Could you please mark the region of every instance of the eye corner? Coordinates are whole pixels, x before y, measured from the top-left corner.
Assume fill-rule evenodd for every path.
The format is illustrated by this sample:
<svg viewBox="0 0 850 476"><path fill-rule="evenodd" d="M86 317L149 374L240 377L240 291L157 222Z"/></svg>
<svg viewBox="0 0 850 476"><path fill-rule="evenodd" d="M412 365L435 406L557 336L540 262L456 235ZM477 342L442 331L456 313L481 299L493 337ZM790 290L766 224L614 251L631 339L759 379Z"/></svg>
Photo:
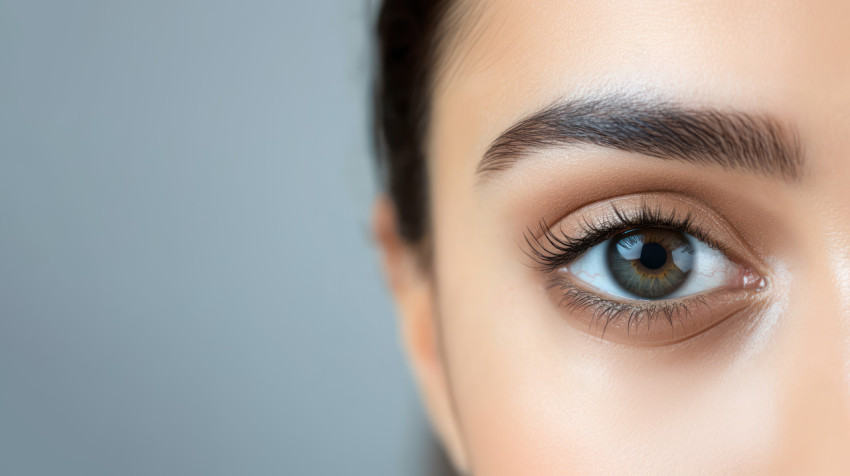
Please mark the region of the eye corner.
<svg viewBox="0 0 850 476"><path fill-rule="evenodd" d="M538 231L528 227L518 240L522 253L531 261L524 263L531 268L546 273L553 273L575 261L588 251L592 247L604 241L607 237L602 235L597 231L581 238L574 238L565 233L562 229L549 227L545 220L541 220Z"/></svg>
<svg viewBox="0 0 850 476"><path fill-rule="evenodd" d="M765 292L770 288L771 280L768 273L758 270L751 266L737 263L738 269L738 273L730 287L748 291L757 294L761 294Z"/></svg>

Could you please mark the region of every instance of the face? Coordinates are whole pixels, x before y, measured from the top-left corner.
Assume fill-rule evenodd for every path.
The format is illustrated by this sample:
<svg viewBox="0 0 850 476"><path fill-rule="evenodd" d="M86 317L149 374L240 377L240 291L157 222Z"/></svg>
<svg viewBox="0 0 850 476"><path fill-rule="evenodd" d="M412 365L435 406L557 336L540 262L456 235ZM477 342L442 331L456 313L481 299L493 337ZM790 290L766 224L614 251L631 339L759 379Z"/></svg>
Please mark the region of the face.
<svg viewBox="0 0 850 476"><path fill-rule="evenodd" d="M402 319L405 341L433 420L457 466L475 475L557 475L579 473L682 474L846 473L850 467L850 184L850 8L846 2L707 2L655 1L631 2L498 0L460 3L438 67L428 145L431 203L431 267L422 270L391 237L382 240Z"/></svg>

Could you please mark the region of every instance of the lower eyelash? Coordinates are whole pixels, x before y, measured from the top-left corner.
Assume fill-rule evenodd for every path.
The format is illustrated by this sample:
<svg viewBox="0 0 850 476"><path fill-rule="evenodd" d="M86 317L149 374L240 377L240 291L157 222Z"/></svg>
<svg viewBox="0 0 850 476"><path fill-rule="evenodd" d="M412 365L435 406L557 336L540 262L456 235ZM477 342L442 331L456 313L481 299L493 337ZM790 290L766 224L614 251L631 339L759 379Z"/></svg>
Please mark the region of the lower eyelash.
<svg viewBox="0 0 850 476"><path fill-rule="evenodd" d="M696 306L710 307L706 299L702 296L695 296L677 300L649 302L638 304L611 300L594 293L582 289L574 285L565 277L561 275L552 275L549 280L548 290L557 289L561 295L559 305L569 311L591 311L592 315L588 330L593 333L601 328L601 333L600 337L604 337L605 330L612 322L626 320L627 335L631 333L633 328L636 332L643 324L648 329L656 322L662 319L674 330L676 322L684 322L689 319Z"/></svg>

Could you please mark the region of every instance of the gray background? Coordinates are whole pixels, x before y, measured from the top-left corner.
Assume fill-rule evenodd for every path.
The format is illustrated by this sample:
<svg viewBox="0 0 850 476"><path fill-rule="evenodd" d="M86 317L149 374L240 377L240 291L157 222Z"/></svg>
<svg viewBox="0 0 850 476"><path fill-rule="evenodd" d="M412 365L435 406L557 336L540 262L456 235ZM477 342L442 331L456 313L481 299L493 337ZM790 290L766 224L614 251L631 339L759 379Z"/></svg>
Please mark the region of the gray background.
<svg viewBox="0 0 850 476"><path fill-rule="evenodd" d="M425 432L418 401L396 340L393 312L381 280L368 233L368 206L374 191L369 152L368 94L370 9L364 0L282 1L77 1L0 0L0 475L112 475L419 474Z"/></svg>

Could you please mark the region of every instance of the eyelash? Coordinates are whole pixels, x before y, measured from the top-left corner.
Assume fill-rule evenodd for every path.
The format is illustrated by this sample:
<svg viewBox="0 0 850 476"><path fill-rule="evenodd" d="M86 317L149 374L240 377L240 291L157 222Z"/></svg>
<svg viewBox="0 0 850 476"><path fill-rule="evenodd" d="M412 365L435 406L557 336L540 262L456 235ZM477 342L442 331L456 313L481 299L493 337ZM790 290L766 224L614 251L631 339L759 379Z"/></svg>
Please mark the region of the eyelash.
<svg viewBox="0 0 850 476"><path fill-rule="evenodd" d="M602 328L602 338L609 324L617 320L626 319L627 330L638 329L641 324L646 322L647 329L660 318L664 318L670 327L674 327L674 319L687 319L697 306L704 306L710 310L710 305L703 296L695 296L673 301L660 301L656 303L639 305L632 304L610 300L593 293L580 289L562 277L558 276L552 276L547 289L558 288L562 294L560 306L569 311L577 312L589 310L593 313L588 326L590 330Z"/></svg>
<svg viewBox="0 0 850 476"><path fill-rule="evenodd" d="M714 240L694 223L693 215L689 213L682 215L674 209L667 215L659 208L651 208L644 206L632 212L624 212L615 206L611 206L614 218L599 224L592 224L585 219L580 226L580 235L575 237L568 236L559 228L555 231L547 225L545 220L540 221L538 235L528 228L524 238L528 248L525 253L536 262L541 271L551 272L569 264L590 248L607 240L620 233L637 228L666 228L690 235L716 249L725 252L725 248Z"/></svg>
<svg viewBox="0 0 850 476"><path fill-rule="evenodd" d="M696 306L710 306L704 296L694 296L675 300L648 302L637 304L612 300L577 287L558 270L571 263L589 249L623 232L638 228L665 228L688 234L725 254L725 248L696 225L692 213L682 214L675 209L666 214L659 208L651 208L645 205L636 210L625 212L612 205L613 218L596 224L583 220L578 236L568 236L561 228L553 229L542 219L539 225L539 233L535 234L530 228L524 236L527 245L526 254L536 262L536 268L548 275L548 289L558 289L561 293L560 306L572 311L593 311L590 328L602 326L602 335L610 323L619 319L626 319L628 329L636 328L646 321L647 327L662 317L672 328L674 316L684 319L688 317Z"/></svg>

